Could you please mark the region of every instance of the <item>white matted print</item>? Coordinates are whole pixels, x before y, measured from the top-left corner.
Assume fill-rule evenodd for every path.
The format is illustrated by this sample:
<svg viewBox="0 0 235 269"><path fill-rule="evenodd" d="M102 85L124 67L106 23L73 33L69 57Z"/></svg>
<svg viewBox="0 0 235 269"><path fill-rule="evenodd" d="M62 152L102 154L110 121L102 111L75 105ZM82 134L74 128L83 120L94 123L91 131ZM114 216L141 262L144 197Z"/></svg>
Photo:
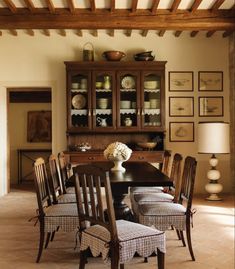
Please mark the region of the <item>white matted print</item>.
<svg viewBox="0 0 235 269"><path fill-rule="evenodd" d="M201 91L223 91L223 72L221 71L200 71L198 74L198 90Z"/></svg>
<svg viewBox="0 0 235 269"><path fill-rule="evenodd" d="M169 71L169 91L172 92L179 92L183 91L184 92L193 91L193 72L189 71L174 71L176 72L171 71L170 73Z"/></svg>
<svg viewBox="0 0 235 269"><path fill-rule="evenodd" d="M169 97L169 116L179 116L183 117L190 116L190 117L194 116L194 98L192 97Z"/></svg>
<svg viewBox="0 0 235 269"><path fill-rule="evenodd" d="M172 142L193 142L194 140L194 122L170 122L169 125L169 141Z"/></svg>

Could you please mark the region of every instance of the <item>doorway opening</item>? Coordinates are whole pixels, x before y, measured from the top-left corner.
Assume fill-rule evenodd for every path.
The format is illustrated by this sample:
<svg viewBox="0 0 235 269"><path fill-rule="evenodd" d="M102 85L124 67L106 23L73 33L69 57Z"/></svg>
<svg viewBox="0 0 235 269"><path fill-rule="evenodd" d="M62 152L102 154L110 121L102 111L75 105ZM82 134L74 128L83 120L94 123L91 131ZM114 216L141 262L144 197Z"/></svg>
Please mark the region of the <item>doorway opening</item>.
<svg viewBox="0 0 235 269"><path fill-rule="evenodd" d="M33 184L33 163L36 158L42 157L46 160L51 153L52 143L52 106L51 101L52 99L51 88L47 87L16 87L12 88L7 88L8 100L7 114L8 120L8 136L9 144L8 142L9 162L9 187L26 188L31 188Z"/></svg>

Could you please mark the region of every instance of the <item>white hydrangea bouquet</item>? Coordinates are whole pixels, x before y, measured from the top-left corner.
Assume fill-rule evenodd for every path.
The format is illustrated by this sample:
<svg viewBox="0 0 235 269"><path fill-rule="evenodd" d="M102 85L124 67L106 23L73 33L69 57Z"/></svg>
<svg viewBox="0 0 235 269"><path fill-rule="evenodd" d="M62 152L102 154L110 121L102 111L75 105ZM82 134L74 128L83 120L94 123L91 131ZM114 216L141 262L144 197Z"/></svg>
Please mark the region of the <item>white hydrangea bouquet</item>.
<svg viewBox="0 0 235 269"><path fill-rule="evenodd" d="M115 171L120 171L124 172L125 170L125 168L121 166L123 162L128 160L130 157L132 153L132 151L128 146L123 143L119 142L115 142L111 144L104 150L104 157L108 160L113 161L115 166L110 170Z"/></svg>

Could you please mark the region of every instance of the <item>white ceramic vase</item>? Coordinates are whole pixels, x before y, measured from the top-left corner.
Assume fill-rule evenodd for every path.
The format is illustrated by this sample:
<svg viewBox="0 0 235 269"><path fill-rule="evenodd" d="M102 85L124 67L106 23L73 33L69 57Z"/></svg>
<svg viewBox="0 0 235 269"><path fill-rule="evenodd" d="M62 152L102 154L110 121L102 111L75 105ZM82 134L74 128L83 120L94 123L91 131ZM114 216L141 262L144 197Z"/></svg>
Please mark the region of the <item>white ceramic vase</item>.
<svg viewBox="0 0 235 269"><path fill-rule="evenodd" d="M115 160L113 161L114 163L114 167L110 169L112 170L110 171L116 171L125 172L126 170L122 165L122 163L125 161L119 160Z"/></svg>

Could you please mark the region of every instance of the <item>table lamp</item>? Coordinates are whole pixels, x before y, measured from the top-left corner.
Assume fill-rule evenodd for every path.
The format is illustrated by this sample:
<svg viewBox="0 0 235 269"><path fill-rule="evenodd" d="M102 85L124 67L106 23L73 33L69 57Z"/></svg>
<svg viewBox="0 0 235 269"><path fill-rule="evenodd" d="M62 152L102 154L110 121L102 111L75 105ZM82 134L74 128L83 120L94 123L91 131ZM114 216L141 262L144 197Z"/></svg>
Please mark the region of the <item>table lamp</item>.
<svg viewBox="0 0 235 269"><path fill-rule="evenodd" d="M198 153L208 154L208 153L212 154L211 158L208 163L211 165L211 169L207 172L207 176L210 182L205 186L206 191L211 195L205 199L213 201L218 201L222 199L217 195L222 191L223 187L222 184L218 183L220 176L220 172L216 168L218 163L218 159L216 158L215 154L222 154L230 152L229 135L229 124L224 122L199 122L198 127Z"/></svg>

